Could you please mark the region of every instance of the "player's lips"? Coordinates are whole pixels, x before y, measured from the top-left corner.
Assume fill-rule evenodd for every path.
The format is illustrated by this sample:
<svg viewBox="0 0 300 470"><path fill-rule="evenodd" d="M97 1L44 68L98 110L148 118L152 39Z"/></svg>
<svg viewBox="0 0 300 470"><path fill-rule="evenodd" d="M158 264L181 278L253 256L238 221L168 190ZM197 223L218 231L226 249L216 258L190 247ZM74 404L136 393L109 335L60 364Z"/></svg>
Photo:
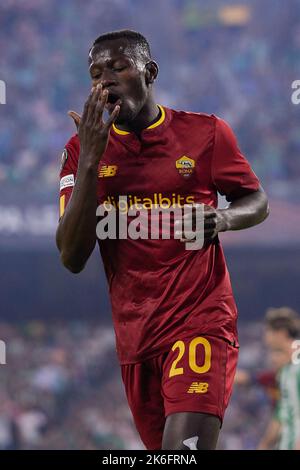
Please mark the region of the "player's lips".
<svg viewBox="0 0 300 470"><path fill-rule="evenodd" d="M106 105L106 109L110 112L112 112L116 105L121 105L122 101L121 99L118 95L113 93L109 93Z"/></svg>

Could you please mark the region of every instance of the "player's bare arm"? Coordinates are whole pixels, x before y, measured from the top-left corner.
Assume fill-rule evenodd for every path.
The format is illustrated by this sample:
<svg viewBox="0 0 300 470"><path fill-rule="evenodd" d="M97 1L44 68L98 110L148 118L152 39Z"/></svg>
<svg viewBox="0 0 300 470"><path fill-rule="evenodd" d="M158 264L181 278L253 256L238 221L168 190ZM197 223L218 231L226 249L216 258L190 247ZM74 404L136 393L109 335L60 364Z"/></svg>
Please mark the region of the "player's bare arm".
<svg viewBox="0 0 300 470"><path fill-rule="evenodd" d="M268 199L264 190L260 187L258 191L252 192L245 196L238 198L231 202L227 209L216 209L211 206L205 205L204 210L204 237L205 241L210 241L214 239L220 231L221 232L239 230L245 229L259 224L267 218L269 213ZM183 217L188 218L192 216L188 214Z"/></svg>
<svg viewBox="0 0 300 470"><path fill-rule="evenodd" d="M237 199L232 202L227 209L220 209L216 211L216 227L217 231L240 230L248 228L259 224L265 220L269 213L268 199L264 191L260 186L259 190Z"/></svg>
<svg viewBox="0 0 300 470"><path fill-rule="evenodd" d="M82 119L75 113L74 119L78 126L78 134L80 142L80 153L76 180L70 201L57 229L56 239L63 265L72 272L77 273L83 269L95 246L96 240L96 217L97 199L96 195L97 185L97 171L100 159L107 147L110 129L121 108L117 104L107 121L103 122L103 112L107 101L108 91L100 84L93 88L84 108Z"/></svg>
<svg viewBox="0 0 300 470"><path fill-rule="evenodd" d="M265 220L269 214L268 201L267 196L261 187L259 190L237 199L230 203L229 207L225 209L211 209L210 207L205 218L205 239L213 238L220 232L246 229L259 224Z"/></svg>

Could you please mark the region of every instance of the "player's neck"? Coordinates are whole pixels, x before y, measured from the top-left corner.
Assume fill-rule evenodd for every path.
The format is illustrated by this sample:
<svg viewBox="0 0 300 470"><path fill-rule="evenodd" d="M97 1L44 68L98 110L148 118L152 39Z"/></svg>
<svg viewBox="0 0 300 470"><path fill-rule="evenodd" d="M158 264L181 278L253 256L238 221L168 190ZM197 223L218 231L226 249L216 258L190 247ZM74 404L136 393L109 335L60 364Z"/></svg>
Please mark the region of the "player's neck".
<svg viewBox="0 0 300 470"><path fill-rule="evenodd" d="M146 103L136 118L128 124L117 125L118 128L125 131L133 132L139 135L143 129L145 129L151 125L158 120L161 113L159 108L152 97Z"/></svg>

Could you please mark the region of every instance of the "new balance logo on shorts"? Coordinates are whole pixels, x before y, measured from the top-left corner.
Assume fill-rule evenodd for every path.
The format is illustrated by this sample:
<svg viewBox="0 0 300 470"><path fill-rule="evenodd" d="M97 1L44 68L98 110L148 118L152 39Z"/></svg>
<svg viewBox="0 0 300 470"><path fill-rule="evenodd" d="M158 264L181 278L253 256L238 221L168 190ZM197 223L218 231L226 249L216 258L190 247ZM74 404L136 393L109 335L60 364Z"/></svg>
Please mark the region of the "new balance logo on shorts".
<svg viewBox="0 0 300 470"><path fill-rule="evenodd" d="M188 393L207 393L209 385L208 383L204 382L193 382L189 388L187 392Z"/></svg>

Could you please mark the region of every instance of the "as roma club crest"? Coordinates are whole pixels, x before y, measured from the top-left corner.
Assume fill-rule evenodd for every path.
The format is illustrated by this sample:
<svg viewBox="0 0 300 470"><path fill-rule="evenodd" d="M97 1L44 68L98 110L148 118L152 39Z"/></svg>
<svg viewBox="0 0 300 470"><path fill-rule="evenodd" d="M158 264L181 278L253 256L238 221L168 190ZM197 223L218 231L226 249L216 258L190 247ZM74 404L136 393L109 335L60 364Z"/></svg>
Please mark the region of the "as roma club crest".
<svg viewBox="0 0 300 470"><path fill-rule="evenodd" d="M185 155L176 160L176 167L180 175L181 175L185 178L189 178L193 173L195 168L195 160Z"/></svg>

